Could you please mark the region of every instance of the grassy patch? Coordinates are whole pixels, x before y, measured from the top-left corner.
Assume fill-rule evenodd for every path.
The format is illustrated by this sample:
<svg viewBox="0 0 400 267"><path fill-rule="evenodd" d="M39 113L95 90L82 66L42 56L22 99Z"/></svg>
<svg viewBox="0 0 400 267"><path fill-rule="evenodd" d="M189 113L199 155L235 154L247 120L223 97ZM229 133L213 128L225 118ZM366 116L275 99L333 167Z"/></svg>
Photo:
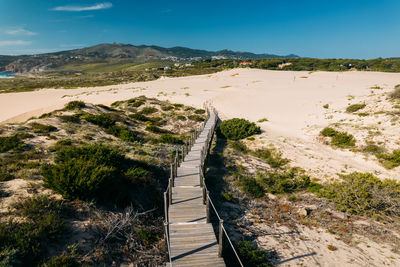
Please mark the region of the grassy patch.
<svg viewBox="0 0 400 267"><path fill-rule="evenodd" d="M331 139L331 145L338 147L344 148L353 147L355 146L356 140L353 135L349 134L345 132L341 132L337 131L332 128L328 127L326 127L319 133L323 136L332 138Z"/></svg>
<svg viewBox="0 0 400 267"><path fill-rule="evenodd" d="M145 115L153 114L154 113L158 111L158 109L154 107L144 107L140 112Z"/></svg>
<svg viewBox="0 0 400 267"><path fill-rule="evenodd" d="M186 117L191 120L196 122L200 122L205 121L205 117L200 115L194 114L190 115Z"/></svg>
<svg viewBox="0 0 400 267"><path fill-rule="evenodd" d="M11 135L13 136L0 137L0 153L6 152L12 150L17 150L21 148L25 145L20 139L17 135Z"/></svg>
<svg viewBox="0 0 400 267"><path fill-rule="evenodd" d="M32 126L33 130L34 133L47 134L54 132L58 130L56 127L50 125L46 125L35 122L30 124Z"/></svg>
<svg viewBox="0 0 400 267"><path fill-rule="evenodd" d="M391 169L400 166L400 150L393 150L391 154L377 154L377 157L380 161L382 165L386 168Z"/></svg>
<svg viewBox="0 0 400 267"><path fill-rule="evenodd" d="M350 105L346 108L346 112L351 113L353 113L366 107L366 104L365 103L362 103L358 104L354 104Z"/></svg>
<svg viewBox="0 0 400 267"><path fill-rule="evenodd" d="M324 110L325 109L328 109L329 108L329 104L327 104L323 105Z"/></svg>
<svg viewBox="0 0 400 267"><path fill-rule="evenodd" d="M7 253L0 256L2 266L11 266L18 265L28 266L32 264L37 263L45 251L49 241L58 238L65 228L63 219L59 216L62 208L61 204L51 199L45 195L40 195L17 202L13 205L15 214L23 218L23 220L18 222L11 220L0 225L0 250Z"/></svg>
<svg viewBox="0 0 400 267"><path fill-rule="evenodd" d="M253 267L270 267L275 266L272 264L272 260L277 257L276 256L274 252L268 252L264 250L257 248L257 246L249 241L239 241L237 245L238 251L241 259L242 259L246 266Z"/></svg>
<svg viewBox="0 0 400 267"><path fill-rule="evenodd" d="M398 85L396 85L393 92L390 93L390 97L393 99L400 99L400 84Z"/></svg>
<svg viewBox="0 0 400 267"><path fill-rule="evenodd" d="M400 215L400 183L393 180L385 180L383 181L369 173L361 173L355 172L348 175L341 176L342 181L332 183L326 186L319 191L319 195L327 198L331 200L335 203L338 210L358 215L367 215L377 218L377 217L389 215L399 217Z"/></svg>
<svg viewBox="0 0 400 267"><path fill-rule="evenodd" d="M146 126L145 130L153 133L160 134L164 134L165 132L165 134L169 133L169 131L164 129L162 129L155 125L151 124L151 125Z"/></svg>
<svg viewBox="0 0 400 267"><path fill-rule="evenodd" d="M72 110L81 109L85 107L87 105L82 101L70 101L70 102L66 104L64 109L67 110Z"/></svg>
<svg viewBox="0 0 400 267"><path fill-rule="evenodd" d="M261 119L260 119L256 122L261 123L266 122L269 120L267 118L263 118Z"/></svg>
<svg viewBox="0 0 400 267"><path fill-rule="evenodd" d="M160 143L179 144L183 144L183 140L180 138L176 137L171 134L163 134L160 138L160 140L159 138Z"/></svg>
<svg viewBox="0 0 400 267"><path fill-rule="evenodd" d="M280 168L288 164L289 160L285 158L283 158L281 152L278 151L274 149L262 148L263 149L258 149L252 153L255 156L263 160L271 166L271 167L276 168Z"/></svg>

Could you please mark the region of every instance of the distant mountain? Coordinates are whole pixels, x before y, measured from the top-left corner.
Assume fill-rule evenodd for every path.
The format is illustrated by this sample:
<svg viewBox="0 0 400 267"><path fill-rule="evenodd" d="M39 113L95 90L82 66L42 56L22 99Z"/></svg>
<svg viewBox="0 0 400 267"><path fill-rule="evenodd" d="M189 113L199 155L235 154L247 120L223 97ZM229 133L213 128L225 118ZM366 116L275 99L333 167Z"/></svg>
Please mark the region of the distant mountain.
<svg viewBox="0 0 400 267"><path fill-rule="evenodd" d="M299 57L293 54L285 56L269 54L256 54L248 52L237 52L229 50L223 50L214 52L212 51L193 49L182 47L165 48L157 46L148 46L144 45L136 46L128 44L113 43L111 44L101 44L90 47L80 49L35 55L11 56L0 56L0 71L23 72L39 72L45 70L53 69L71 63L82 63L115 61L138 62L167 61L175 62L190 61L196 61L206 59L222 59L226 58L233 59L279 58L288 58Z"/></svg>

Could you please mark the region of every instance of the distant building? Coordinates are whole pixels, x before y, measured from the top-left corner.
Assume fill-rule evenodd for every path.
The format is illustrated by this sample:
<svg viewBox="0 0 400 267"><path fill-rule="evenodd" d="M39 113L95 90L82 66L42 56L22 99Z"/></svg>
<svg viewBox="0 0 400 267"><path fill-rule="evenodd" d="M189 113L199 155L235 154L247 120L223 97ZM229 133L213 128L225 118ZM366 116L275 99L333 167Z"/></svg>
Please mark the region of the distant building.
<svg viewBox="0 0 400 267"><path fill-rule="evenodd" d="M250 66L254 64L251 62L242 62L238 64L241 66Z"/></svg>
<svg viewBox="0 0 400 267"><path fill-rule="evenodd" d="M289 66L293 64L289 62L287 63L282 63L278 65L278 69L279 68L281 69L287 66Z"/></svg>

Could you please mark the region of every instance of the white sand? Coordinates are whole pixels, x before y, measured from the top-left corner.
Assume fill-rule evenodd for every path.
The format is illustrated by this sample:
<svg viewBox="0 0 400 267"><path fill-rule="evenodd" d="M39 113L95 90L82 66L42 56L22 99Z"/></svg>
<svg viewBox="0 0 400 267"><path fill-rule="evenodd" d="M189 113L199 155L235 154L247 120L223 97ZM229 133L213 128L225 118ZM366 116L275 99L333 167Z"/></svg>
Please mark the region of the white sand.
<svg viewBox="0 0 400 267"><path fill-rule="evenodd" d="M319 131L330 123L346 119L348 123L354 117L358 120L368 120L357 116L344 114L343 111L349 103L357 103L361 101L367 101L370 94L370 87L377 85L385 90L374 90L382 95L391 90L395 85L400 83L400 73L360 72L314 72L270 71L250 69L235 69L208 75L173 78L164 78L154 81L99 87L71 89L47 89L31 92L0 94L0 122L21 122L31 117L59 108L71 100L81 100L92 103L110 104L115 101L142 95L201 107L206 100L210 100L219 111L222 118L244 117L254 122L265 117L270 121L260 124L265 133L257 139L256 145L273 143L283 150L285 156L292 160L292 164L305 168L316 178L336 177L338 172L348 172L356 170L364 172L373 172L381 177L398 179L400 171L384 169L373 156L366 160L365 155L344 150L334 149L317 140ZM330 106L329 111L321 107L327 102ZM377 123L381 118L377 118L370 123ZM391 133L396 139L397 132ZM358 138L357 133L349 131ZM355 99L349 100L352 95Z"/></svg>

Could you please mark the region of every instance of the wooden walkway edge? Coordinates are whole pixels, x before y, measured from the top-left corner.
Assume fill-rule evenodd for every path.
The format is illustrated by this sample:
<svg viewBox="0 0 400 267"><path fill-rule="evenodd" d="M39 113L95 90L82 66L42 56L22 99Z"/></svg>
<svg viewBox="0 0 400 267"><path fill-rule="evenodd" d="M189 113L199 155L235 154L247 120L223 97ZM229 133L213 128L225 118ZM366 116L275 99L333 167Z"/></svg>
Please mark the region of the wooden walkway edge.
<svg viewBox="0 0 400 267"><path fill-rule="evenodd" d="M191 142L191 150L183 153L183 160L179 167L171 169L171 177L169 187L164 197L165 201L170 204L165 206L166 214L166 223L167 241L169 252L170 262L165 266L208 266L219 267L226 266L222 257L220 249L212 226L209 220L209 203L205 196L204 187L202 184L202 171L204 159L208 152L209 144L212 138L217 121L217 115L213 112L209 112L208 117L203 129L194 135Z"/></svg>

